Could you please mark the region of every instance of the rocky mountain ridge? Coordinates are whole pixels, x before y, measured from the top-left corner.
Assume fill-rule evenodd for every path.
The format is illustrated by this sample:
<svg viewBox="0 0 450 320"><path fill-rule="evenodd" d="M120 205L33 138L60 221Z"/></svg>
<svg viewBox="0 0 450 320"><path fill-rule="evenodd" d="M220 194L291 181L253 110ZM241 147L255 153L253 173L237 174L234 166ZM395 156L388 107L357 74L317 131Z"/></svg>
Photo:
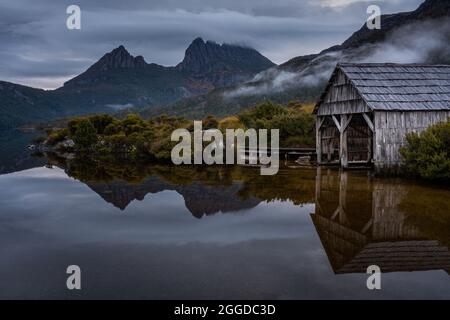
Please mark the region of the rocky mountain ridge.
<svg viewBox="0 0 450 320"><path fill-rule="evenodd" d="M200 118L206 115L215 115L220 117L240 112L265 100L270 100L280 103L286 103L292 100L299 100L306 103L314 103L320 95L334 68L338 62L369 63L373 62L382 63L414 63L437 64L450 64L450 0L426 0L415 11L384 15L380 16L382 28L378 30L369 30L364 22L362 27L341 44L333 46L319 53L295 57L277 67L271 68L263 71L250 81L216 89L206 94L186 98L160 108L147 109L140 112L145 116L149 117L162 113L193 118Z"/></svg>
<svg viewBox="0 0 450 320"><path fill-rule="evenodd" d="M196 38L186 50L185 58L177 66L167 67L152 63L147 63L142 56L132 56L122 44L103 56L83 73L68 81L59 89L47 91L4 82L0 88L0 130L15 127L29 122L54 119L60 117L103 112L110 113L126 108L138 108L166 105L184 98L206 93L218 87L231 85L251 79L258 73L276 65L253 49L237 45L221 44Z"/></svg>

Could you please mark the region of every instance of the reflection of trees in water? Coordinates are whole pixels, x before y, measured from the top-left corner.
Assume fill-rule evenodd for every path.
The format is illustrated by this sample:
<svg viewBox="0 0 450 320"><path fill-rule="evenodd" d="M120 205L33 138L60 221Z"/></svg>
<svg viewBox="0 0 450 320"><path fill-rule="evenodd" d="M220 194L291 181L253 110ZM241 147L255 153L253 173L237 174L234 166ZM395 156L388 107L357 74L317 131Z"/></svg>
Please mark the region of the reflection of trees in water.
<svg viewBox="0 0 450 320"><path fill-rule="evenodd" d="M277 176L261 176L259 168L232 166L174 166L158 164L146 165L138 163L120 162L94 159L76 159L68 160L49 155L49 162L61 167L65 170L68 175L81 181L86 184L106 201L123 210L134 200L143 200L146 195L172 189L183 196L187 208L194 216L199 217L220 212L232 212L255 207L262 201L291 201L296 204L311 203L314 198L315 171L309 170L295 170L296 174L292 174L292 170L281 170Z"/></svg>
<svg viewBox="0 0 450 320"><path fill-rule="evenodd" d="M439 269L450 270L450 254L448 250L450 234L450 191L423 186L400 179L374 179L370 173L341 172L321 169L316 170L281 168L276 176L261 176L258 168L234 166L190 166L146 165L135 163L86 160L65 160L49 157L49 162L64 168L69 175L85 183L106 201L123 210L134 200L143 200L146 195L172 189L184 197L186 207L194 216L199 218L219 212L234 212L255 207L262 201L290 201L297 205L315 202L315 213L311 215L312 219L334 271L338 273L365 272L368 266L374 264L379 265L384 272L397 271L432 270Z"/></svg>
<svg viewBox="0 0 450 320"><path fill-rule="evenodd" d="M316 212L311 216L334 271L338 273L365 272L368 266L375 264L381 267L383 272L398 271L431 270L437 269L450 270L450 254L448 250L449 224L450 215L448 200L445 205L442 200L432 205L438 198L449 199L450 191L428 189L428 194L425 188L397 179L374 179L368 176L332 171L318 170L316 188Z"/></svg>

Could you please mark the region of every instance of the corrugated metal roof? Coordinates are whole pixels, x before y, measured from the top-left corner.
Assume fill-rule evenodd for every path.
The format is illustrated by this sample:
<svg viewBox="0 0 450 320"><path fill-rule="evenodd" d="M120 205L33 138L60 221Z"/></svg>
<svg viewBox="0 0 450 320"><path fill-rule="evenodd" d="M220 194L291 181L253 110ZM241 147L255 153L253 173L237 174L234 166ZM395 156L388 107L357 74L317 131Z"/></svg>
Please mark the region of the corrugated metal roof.
<svg viewBox="0 0 450 320"><path fill-rule="evenodd" d="M375 110L404 111L431 110L450 110L450 65L430 65L408 64L363 64L339 63L327 88L331 85L337 70L341 70L348 77L370 109ZM320 105L325 94L325 92L316 107L315 113Z"/></svg>
<svg viewBox="0 0 450 320"><path fill-rule="evenodd" d="M409 64L405 65L397 64L352 64L344 63L336 66L345 73L367 104L373 110L399 110L403 111L412 110L450 110L450 65L425 65Z"/></svg>

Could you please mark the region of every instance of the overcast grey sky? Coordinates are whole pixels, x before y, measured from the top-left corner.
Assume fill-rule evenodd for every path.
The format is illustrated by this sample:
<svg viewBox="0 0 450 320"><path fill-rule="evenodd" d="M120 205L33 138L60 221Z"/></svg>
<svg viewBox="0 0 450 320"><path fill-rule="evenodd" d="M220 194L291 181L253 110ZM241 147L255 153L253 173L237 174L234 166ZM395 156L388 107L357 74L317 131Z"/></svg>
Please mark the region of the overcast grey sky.
<svg viewBox="0 0 450 320"><path fill-rule="evenodd" d="M122 44L134 55L143 55L146 61L169 66L180 62L189 43L197 36L218 42L237 43L253 47L276 63L281 63L295 56L317 52L343 41L361 26L367 18L366 10L369 4L379 4L383 14L414 10L423 0L390 0L378 1L356 0L95 0L0 0L0 80L8 81L41 88L55 88L61 86L63 82L82 72L105 53ZM66 7L72 4L78 4L82 11L82 30L68 30L66 26Z"/></svg>

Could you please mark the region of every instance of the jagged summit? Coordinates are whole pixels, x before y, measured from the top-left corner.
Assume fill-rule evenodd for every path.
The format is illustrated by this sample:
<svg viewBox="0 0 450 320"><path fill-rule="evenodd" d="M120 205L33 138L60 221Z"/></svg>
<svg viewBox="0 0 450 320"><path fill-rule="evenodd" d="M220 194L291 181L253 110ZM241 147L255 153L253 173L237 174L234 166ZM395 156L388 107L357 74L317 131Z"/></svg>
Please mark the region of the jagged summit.
<svg viewBox="0 0 450 320"><path fill-rule="evenodd" d="M104 74L110 71L132 69L143 69L148 65L142 56L132 56L122 44L108 53L107 53L83 73L76 77L68 81L64 85L64 87L69 87L73 86L90 84L98 80L99 75Z"/></svg>
<svg viewBox="0 0 450 320"><path fill-rule="evenodd" d="M181 63L177 65L177 69L184 71L199 73L208 72L214 70L237 70L254 71L258 72L274 66L275 64L254 49L247 47L237 45L225 44L219 44L213 41L204 41L200 36L190 44L185 53L185 57Z"/></svg>
<svg viewBox="0 0 450 320"><path fill-rule="evenodd" d="M168 76L164 79L183 77L200 83L195 85L200 88L211 88L228 85L247 80L251 78L256 74L273 66L273 63L254 49L241 46L225 44L218 44L212 41L205 41L201 38L196 38L189 46L186 50L184 60L174 68L161 66L154 64L147 64L142 56L132 56L123 45L121 45L105 55L83 73L64 84L64 87L90 86L94 83L99 83L103 79L112 73L123 72L130 72L132 69L141 74L146 74L150 79L157 74L150 75L153 71L161 75L163 71ZM141 79L141 83L145 83L145 79ZM176 89L180 92L186 90L182 89ZM194 94L199 90L194 88Z"/></svg>
<svg viewBox="0 0 450 320"><path fill-rule="evenodd" d="M382 30L369 30L364 22L363 27L342 44L333 46L319 53L295 57L283 64L267 72L260 74L257 81L241 83L229 88L220 88L203 95L182 100L161 108L148 109L142 113L149 117L162 113L173 115L189 115L190 117L201 118L207 115L222 117L238 112L266 100L271 100L280 103L287 103L293 100L308 102L316 101L322 92L337 62L388 62L407 63L412 62L430 64L450 64L449 56L450 28L450 0L430 0L423 2L415 11L390 14L382 16ZM433 44L427 43L427 39L437 39Z"/></svg>
<svg viewBox="0 0 450 320"><path fill-rule="evenodd" d="M99 69L102 70L106 70L118 68L141 68L146 66L147 64L142 56L137 56L135 57L130 54L122 44L110 52L106 54L95 64L91 68Z"/></svg>

